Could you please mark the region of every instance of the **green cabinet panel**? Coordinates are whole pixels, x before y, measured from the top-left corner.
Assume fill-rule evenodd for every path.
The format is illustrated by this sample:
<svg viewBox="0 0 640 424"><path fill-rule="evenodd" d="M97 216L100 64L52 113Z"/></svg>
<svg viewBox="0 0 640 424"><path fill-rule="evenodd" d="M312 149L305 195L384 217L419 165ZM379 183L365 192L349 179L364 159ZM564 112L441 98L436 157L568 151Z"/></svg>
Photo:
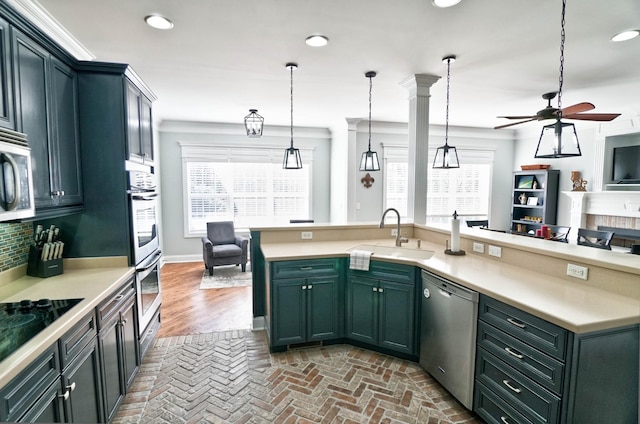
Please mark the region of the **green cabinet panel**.
<svg viewBox="0 0 640 424"><path fill-rule="evenodd" d="M64 391L68 391L69 395L64 402L64 407L66 422L89 423L93 423L104 422L102 403L102 395L100 363L99 356L97 338L94 337L91 341L62 373L62 383Z"/></svg>
<svg viewBox="0 0 640 424"><path fill-rule="evenodd" d="M78 210L82 203L82 190L78 127L78 106L77 75L72 69L55 58L46 50L15 28L12 32L14 63L14 69L16 108L16 127L18 131L26 133L31 149L36 217L50 217Z"/></svg>
<svg viewBox="0 0 640 424"><path fill-rule="evenodd" d="M346 327L347 336L351 339L410 355L417 355L416 328L417 313L416 308L416 298L415 267L392 263L372 261L369 272L349 270L347 280L346 309Z"/></svg>
<svg viewBox="0 0 640 424"><path fill-rule="evenodd" d="M270 265L270 275L266 321L271 346L283 346L308 342L336 339L342 337L343 321L342 317L343 305L341 300L342 286L340 259L274 262ZM273 278L274 274L281 278ZM282 278L283 275L292 278Z"/></svg>
<svg viewBox="0 0 640 424"><path fill-rule="evenodd" d="M0 18L0 126L6 128L15 130L14 101L11 61L11 49L10 26L8 22Z"/></svg>
<svg viewBox="0 0 640 424"><path fill-rule="evenodd" d="M128 159L134 161L151 165L153 164L153 149L151 103L133 83L128 80L127 85L126 101L127 109L127 133Z"/></svg>

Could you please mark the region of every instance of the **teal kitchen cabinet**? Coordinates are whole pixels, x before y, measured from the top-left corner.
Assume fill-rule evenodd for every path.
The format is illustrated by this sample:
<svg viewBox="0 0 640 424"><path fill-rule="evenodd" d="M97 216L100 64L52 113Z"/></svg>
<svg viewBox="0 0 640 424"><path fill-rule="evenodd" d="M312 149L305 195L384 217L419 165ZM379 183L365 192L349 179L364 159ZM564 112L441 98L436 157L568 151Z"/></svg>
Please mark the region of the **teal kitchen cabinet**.
<svg viewBox="0 0 640 424"><path fill-rule="evenodd" d="M284 347L295 344L335 339L342 337L343 320L342 315L342 268L340 259L315 259L295 261L275 262L270 264L271 279L267 321L270 347Z"/></svg>
<svg viewBox="0 0 640 424"><path fill-rule="evenodd" d="M134 161L150 165L154 163L152 128L152 102L142 92L139 88L130 81L127 81L127 107L128 159Z"/></svg>
<svg viewBox="0 0 640 424"><path fill-rule="evenodd" d="M352 340L413 356L417 355L416 298L415 267L398 264L375 261L371 261L370 271L349 270L347 275L346 312L346 329L347 337Z"/></svg>
<svg viewBox="0 0 640 424"><path fill-rule="evenodd" d="M138 328L136 308L135 281L133 278L97 307L98 319L98 338L103 381L103 396L107 421L111 421L131 384L139 368L140 362L138 335Z"/></svg>
<svg viewBox="0 0 640 424"><path fill-rule="evenodd" d="M0 126L8 129L15 130L14 101L11 61L11 47L10 26L8 22L0 17Z"/></svg>
<svg viewBox="0 0 640 424"><path fill-rule="evenodd" d="M16 130L27 134L31 150L36 214L38 218L52 217L81 211L83 199L80 158L78 115L78 81L76 72L20 31L14 28L12 34L14 73L14 84L16 104Z"/></svg>
<svg viewBox="0 0 640 424"><path fill-rule="evenodd" d="M556 325L481 294L479 306L474 411L489 423L519 422L532 423L564 423L579 424L608 422L635 423L638 419L638 374L639 336L638 325L584 334L575 334Z"/></svg>
<svg viewBox="0 0 640 424"><path fill-rule="evenodd" d="M104 422L101 393L101 378L97 345L95 312L93 311L80 321L4 387L0 391L0 421L37 422Z"/></svg>

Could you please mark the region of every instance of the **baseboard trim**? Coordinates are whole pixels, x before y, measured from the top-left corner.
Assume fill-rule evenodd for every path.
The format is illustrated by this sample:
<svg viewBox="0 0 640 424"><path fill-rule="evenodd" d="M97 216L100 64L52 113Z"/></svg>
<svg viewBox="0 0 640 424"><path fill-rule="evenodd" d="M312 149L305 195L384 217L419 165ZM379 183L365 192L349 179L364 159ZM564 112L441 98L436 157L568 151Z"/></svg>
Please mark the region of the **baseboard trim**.
<svg viewBox="0 0 640 424"><path fill-rule="evenodd" d="M260 331L265 330L265 317L263 316L253 317L252 327L252 331Z"/></svg>

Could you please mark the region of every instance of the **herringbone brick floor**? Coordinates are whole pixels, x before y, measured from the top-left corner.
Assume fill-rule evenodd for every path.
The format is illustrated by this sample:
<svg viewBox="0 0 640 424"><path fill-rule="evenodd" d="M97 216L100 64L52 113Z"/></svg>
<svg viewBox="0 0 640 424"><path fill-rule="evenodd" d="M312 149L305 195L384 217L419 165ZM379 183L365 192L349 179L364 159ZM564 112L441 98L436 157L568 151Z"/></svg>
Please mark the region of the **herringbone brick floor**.
<svg viewBox="0 0 640 424"><path fill-rule="evenodd" d="M417 364L347 345L293 349L283 353L269 354L265 333L244 330L188 336L159 338L147 353L140 370L113 423L341 423L427 423L432 424L461 423L470 424L479 422Z"/></svg>

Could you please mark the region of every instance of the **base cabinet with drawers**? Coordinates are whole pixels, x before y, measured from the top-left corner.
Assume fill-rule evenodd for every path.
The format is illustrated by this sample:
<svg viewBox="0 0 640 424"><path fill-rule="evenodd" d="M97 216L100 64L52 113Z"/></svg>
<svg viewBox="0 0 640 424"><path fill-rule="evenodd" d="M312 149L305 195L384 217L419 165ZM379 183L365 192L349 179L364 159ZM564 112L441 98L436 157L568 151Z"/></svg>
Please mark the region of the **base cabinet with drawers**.
<svg viewBox="0 0 640 424"><path fill-rule="evenodd" d="M399 264L376 261L371 261L369 271L351 270L347 273L346 309L346 335L349 339L360 342L409 355L417 355L416 314L416 278L415 267Z"/></svg>
<svg viewBox="0 0 640 424"><path fill-rule="evenodd" d="M342 337L343 320L341 316L343 307L340 295L343 291L342 286L342 261L338 259L315 259L271 263L270 270L271 279L269 294L270 300L268 308L269 313L267 317L270 347L285 347L289 345L333 339Z"/></svg>
<svg viewBox="0 0 640 424"><path fill-rule="evenodd" d="M518 309L482 295L480 299L477 335L476 378L474 400L474 411L489 423L503 424L526 423L569 423L574 424L605 423L638 423L638 380L639 334L637 325L616 329L583 334L576 334Z"/></svg>

